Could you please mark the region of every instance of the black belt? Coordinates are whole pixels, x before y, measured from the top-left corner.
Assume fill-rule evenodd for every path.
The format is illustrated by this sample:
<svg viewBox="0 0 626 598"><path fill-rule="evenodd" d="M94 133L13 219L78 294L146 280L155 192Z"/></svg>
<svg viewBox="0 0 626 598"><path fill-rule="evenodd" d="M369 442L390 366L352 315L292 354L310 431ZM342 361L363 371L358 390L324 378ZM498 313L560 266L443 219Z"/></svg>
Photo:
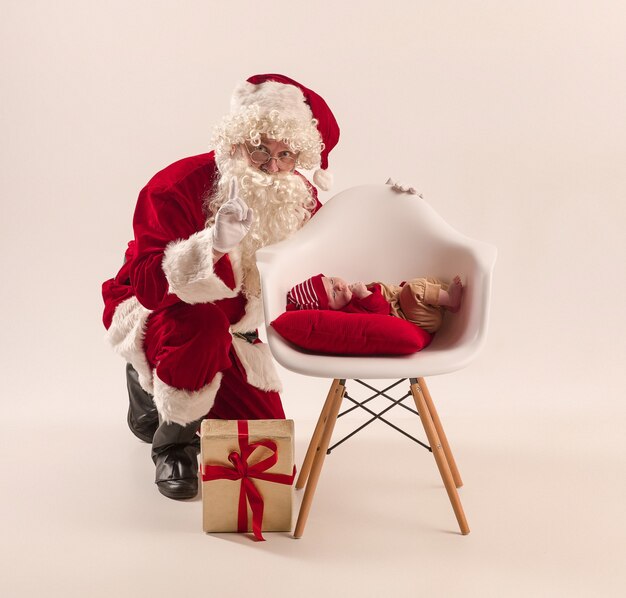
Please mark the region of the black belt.
<svg viewBox="0 0 626 598"><path fill-rule="evenodd" d="M239 332L234 332L233 335L252 344L259 338L258 333L256 330L252 332L247 332L243 333Z"/></svg>

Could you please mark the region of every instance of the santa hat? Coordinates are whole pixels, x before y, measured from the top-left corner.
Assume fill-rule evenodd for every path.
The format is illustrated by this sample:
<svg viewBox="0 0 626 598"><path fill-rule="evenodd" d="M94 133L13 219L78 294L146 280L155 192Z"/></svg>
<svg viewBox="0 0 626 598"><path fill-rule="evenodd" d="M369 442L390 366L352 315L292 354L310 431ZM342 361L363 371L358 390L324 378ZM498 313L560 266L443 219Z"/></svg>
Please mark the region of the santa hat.
<svg viewBox="0 0 626 598"><path fill-rule="evenodd" d="M329 309L329 303L327 294L322 279L324 274L318 274L294 286L287 294L287 311L313 309Z"/></svg>
<svg viewBox="0 0 626 598"><path fill-rule="evenodd" d="M334 116L330 109L322 97L294 80L279 74L264 74L252 76L236 88L231 99L231 112L235 113L254 104L264 112L278 111L285 119L295 120L304 127L311 125L312 118L317 121L316 126L323 144L320 156L320 169L316 170L313 177L314 183L323 190L328 190L332 184L332 176L328 171L328 155L338 142L340 131Z"/></svg>

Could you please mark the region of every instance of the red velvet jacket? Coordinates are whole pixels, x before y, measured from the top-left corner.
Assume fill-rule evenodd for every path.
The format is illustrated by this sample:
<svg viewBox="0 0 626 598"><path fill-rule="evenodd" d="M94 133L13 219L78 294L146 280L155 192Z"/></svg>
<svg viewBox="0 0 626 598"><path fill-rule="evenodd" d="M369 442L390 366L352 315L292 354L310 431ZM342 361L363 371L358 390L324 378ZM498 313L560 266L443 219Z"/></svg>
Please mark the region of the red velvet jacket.
<svg viewBox="0 0 626 598"><path fill-rule="evenodd" d="M246 300L240 290L231 292L237 285L237 271L227 254L214 265L205 255L197 255L206 252L209 236L205 224L208 215L205 210L205 199L212 191L218 173L213 152L178 160L156 174L140 192L133 219L134 238L128 245L123 266L115 277L103 283L102 291L105 304L103 320L106 329L110 327L117 305L134 296L148 311L162 308L182 300L189 303L218 302L231 322L237 322L245 312ZM316 202L312 215L321 207L314 187L305 179Z"/></svg>
<svg viewBox="0 0 626 598"><path fill-rule="evenodd" d="M351 313L367 313L387 315L391 314L391 307L389 302L382 295L380 284L375 284L367 287L373 294L361 299L354 295L349 303L341 311Z"/></svg>

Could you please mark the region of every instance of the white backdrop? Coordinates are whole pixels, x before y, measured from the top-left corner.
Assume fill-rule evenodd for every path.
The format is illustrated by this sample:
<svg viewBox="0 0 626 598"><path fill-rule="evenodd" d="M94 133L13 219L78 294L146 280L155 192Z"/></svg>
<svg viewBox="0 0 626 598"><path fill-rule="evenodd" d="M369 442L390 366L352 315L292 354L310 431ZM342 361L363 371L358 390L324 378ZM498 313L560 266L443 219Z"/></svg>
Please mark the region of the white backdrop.
<svg viewBox="0 0 626 598"><path fill-rule="evenodd" d="M1 515L4 542L0 542L0 594L8 596L189 596L205 582L208 591L225 597L252 583L258 595L369 596L446 592L448 596L619 596L623 595L624 477L626 410L622 396L626 327L624 295L626 168L626 6L616 1L487 0L315 1L0 0L0 273L0 368L4 416L0 421ZM175 504L157 494L148 447L124 429L127 404L123 363L104 344L100 284L116 272L132 232L131 220L138 191L155 172L179 158L207 151L212 128L228 109L230 93L237 82L264 71L283 73L321 93L336 114L343 136L330 157L336 191L392 178L418 187L436 211L463 233L498 246L490 334L480 358L462 371L428 380L467 483L461 492L473 534L460 538L433 461L386 426L374 426L341 448L325 468L305 537L299 542L282 533L259 545L242 536L201 534L199 499ZM283 372L285 412L296 421L296 453L300 461L329 382Z"/></svg>
<svg viewBox="0 0 626 598"><path fill-rule="evenodd" d="M389 176L419 188L434 208L464 234L496 244L499 250L488 344L478 361L464 371L432 381L442 414L451 410L554 411L608 408L622 419L626 411L618 389L624 361L624 206L626 182L626 62L625 9L617 2L372 2L301 2L3 1L0 21L2 108L0 115L2 178L1 256L4 285L1 293L3 398L12 418L37 414L96 422L98 417L123 417L126 407L123 366L102 341L100 283L115 274L131 232L131 217L138 192L152 174L178 158L206 151L213 125L226 113L233 85L254 73L277 72L293 77L325 97L340 123L343 136L329 158L337 192L353 185L384 182ZM289 417L314 417L327 382L284 373L284 402Z"/></svg>

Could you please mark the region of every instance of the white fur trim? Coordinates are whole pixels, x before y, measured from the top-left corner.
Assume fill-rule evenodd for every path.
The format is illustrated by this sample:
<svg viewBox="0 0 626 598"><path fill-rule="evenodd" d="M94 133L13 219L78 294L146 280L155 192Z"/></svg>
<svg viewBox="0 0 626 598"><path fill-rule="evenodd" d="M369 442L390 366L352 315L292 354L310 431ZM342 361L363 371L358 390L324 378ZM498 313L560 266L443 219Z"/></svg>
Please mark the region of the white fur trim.
<svg viewBox="0 0 626 598"><path fill-rule="evenodd" d="M262 301L260 297L252 296L247 297L244 316L236 323L232 324L230 328L232 332L247 332L255 330L263 323L264 319Z"/></svg>
<svg viewBox="0 0 626 598"><path fill-rule="evenodd" d="M169 243L165 250L162 266L169 284L170 293L176 294L182 301L191 304L211 302L236 296L239 290L240 282L233 291L214 273L213 266L212 239L212 228L207 228L192 235L188 238Z"/></svg>
<svg viewBox="0 0 626 598"><path fill-rule="evenodd" d="M233 337L233 346L237 355L245 370L248 383L255 387L265 391L282 391L282 384L274 365L272 356L270 351L268 345L261 343L253 344L237 337Z"/></svg>
<svg viewBox="0 0 626 598"><path fill-rule="evenodd" d="M252 105L258 105L263 112L278 111L285 120L293 120L310 122L313 117L312 111L306 102L306 98L300 89L293 85L269 80L259 84L253 84L246 81L236 86L231 99L231 112L235 113Z"/></svg>
<svg viewBox="0 0 626 598"><path fill-rule="evenodd" d="M175 388L166 384L155 373L154 378L154 402L161 417L164 421L185 425L201 418L207 414L213 406L222 378L222 373L218 372L210 383L197 391L189 391Z"/></svg>
<svg viewBox="0 0 626 598"><path fill-rule="evenodd" d="M153 373L146 359L143 346L146 322L151 312L139 303L136 297L131 297L118 305L115 310L111 325L108 330L105 337L115 352L132 365L139 375L139 382L142 388L152 395L153 389Z"/></svg>
<svg viewBox="0 0 626 598"><path fill-rule="evenodd" d="M313 177L313 181L316 186L324 191L328 191L332 187L333 183L333 175L327 170L317 169L314 173Z"/></svg>

